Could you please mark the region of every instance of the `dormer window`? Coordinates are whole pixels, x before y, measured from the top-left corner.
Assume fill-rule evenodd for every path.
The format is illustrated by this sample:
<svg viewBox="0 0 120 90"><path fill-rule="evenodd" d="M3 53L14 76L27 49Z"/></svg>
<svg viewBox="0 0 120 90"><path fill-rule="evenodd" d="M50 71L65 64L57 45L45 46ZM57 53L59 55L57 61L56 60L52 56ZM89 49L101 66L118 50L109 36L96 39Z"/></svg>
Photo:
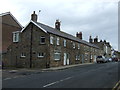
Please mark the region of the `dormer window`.
<svg viewBox="0 0 120 90"><path fill-rule="evenodd" d="M13 42L19 42L19 32L13 32Z"/></svg>

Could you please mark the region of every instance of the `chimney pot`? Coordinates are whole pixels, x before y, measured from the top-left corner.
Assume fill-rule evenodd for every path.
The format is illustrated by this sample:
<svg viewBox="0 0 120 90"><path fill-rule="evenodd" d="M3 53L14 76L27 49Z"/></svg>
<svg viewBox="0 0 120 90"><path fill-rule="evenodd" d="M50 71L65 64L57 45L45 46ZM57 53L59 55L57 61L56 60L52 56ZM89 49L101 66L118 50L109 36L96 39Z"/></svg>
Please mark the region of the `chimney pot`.
<svg viewBox="0 0 120 90"><path fill-rule="evenodd" d="M37 13L36 15L34 10L33 13L31 16L31 20L37 22Z"/></svg>
<svg viewBox="0 0 120 90"><path fill-rule="evenodd" d="M90 34L89 41L91 44L93 41L92 36Z"/></svg>
<svg viewBox="0 0 120 90"><path fill-rule="evenodd" d="M98 41L98 37L97 35L95 39L94 37L94 42L97 43Z"/></svg>
<svg viewBox="0 0 120 90"><path fill-rule="evenodd" d="M82 39L82 32L77 32L76 34L76 38L77 37L80 39Z"/></svg>
<svg viewBox="0 0 120 90"><path fill-rule="evenodd" d="M61 24L59 20L57 19L55 23L55 28L59 30L60 30L60 26Z"/></svg>
<svg viewBox="0 0 120 90"><path fill-rule="evenodd" d="M35 14L35 11L32 13Z"/></svg>

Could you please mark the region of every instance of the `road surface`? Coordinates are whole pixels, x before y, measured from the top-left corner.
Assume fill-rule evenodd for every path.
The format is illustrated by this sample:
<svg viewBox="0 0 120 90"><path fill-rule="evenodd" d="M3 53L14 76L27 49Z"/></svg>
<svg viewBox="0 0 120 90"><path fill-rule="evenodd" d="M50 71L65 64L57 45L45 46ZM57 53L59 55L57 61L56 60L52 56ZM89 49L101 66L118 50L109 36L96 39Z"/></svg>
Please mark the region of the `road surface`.
<svg viewBox="0 0 120 90"><path fill-rule="evenodd" d="M69 69L54 71L47 71L36 74L28 75L11 79L7 79L3 80L2 85L3 83L3 88L113 88L120 78L117 76L120 76L119 71L120 66L120 62L108 62L110 63L94 64L85 65L69 68Z"/></svg>

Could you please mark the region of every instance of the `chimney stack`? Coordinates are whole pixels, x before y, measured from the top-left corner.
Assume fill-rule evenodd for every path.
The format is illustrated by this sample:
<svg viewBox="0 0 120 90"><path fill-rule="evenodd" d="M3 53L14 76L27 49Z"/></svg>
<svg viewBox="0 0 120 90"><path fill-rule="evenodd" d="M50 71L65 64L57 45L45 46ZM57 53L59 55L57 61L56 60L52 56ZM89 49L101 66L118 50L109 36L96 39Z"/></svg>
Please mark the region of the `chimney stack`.
<svg viewBox="0 0 120 90"><path fill-rule="evenodd" d="M31 20L35 22L37 22L37 14L35 14L35 10L32 15L31 13Z"/></svg>
<svg viewBox="0 0 120 90"><path fill-rule="evenodd" d="M77 32L76 34L76 38L77 37L82 40L82 32Z"/></svg>
<svg viewBox="0 0 120 90"><path fill-rule="evenodd" d="M98 37L97 35L95 39L94 37L94 42L97 43L98 41Z"/></svg>
<svg viewBox="0 0 120 90"><path fill-rule="evenodd" d="M102 42L102 40L99 41Z"/></svg>
<svg viewBox="0 0 120 90"><path fill-rule="evenodd" d="M106 43L106 40L104 40L104 43Z"/></svg>
<svg viewBox="0 0 120 90"><path fill-rule="evenodd" d="M90 35L89 39L89 43L92 43L93 41L92 37Z"/></svg>
<svg viewBox="0 0 120 90"><path fill-rule="evenodd" d="M60 29L61 22L57 19L55 23L55 29L61 30Z"/></svg>

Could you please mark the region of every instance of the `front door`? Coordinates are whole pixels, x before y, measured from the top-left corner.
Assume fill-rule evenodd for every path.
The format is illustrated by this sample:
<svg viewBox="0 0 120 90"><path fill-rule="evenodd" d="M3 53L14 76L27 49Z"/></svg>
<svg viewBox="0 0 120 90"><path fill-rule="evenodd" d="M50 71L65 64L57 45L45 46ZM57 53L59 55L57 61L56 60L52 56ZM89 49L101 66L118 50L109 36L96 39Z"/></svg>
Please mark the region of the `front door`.
<svg viewBox="0 0 120 90"><path fill-rule="evenodd" d="M66 57L67 61L67 65L69 65L69 54L67 54L67 59Z"/></svg>
<svg viewBox="0 0 120 90"><path fill-rule="evenodd" d="M94 62L96 62L96 55L94 55Z"/></svg>
<svg viewBox="0 0 120 90"><path fill-rule="evenodd" d="M64 53L64 60L63 65L66 65L67 63L66 64L67 60L67 55L68 54Z"/></svg>
<svg viewBox="0 0 120 90"><path fill-rule="evenodd" d="M65 53L64 54L64 60L63 65L69 65L69 54Z"/></svg>

